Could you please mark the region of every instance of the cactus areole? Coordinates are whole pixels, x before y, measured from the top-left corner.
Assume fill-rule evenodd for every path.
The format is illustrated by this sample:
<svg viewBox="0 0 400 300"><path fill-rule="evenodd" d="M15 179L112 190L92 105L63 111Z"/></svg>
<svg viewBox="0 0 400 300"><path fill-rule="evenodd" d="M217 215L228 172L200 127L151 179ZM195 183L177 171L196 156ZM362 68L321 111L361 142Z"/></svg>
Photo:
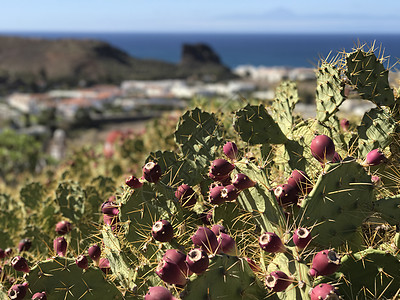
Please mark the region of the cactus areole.
<svg viewBox="0 0 400 300"><path fill-rule="evenodd" d="M321 163L325 163L333 160L335 153L335 147L334 143L332 139L325 135L317 135L312 141L310 146L312 155Z"/></svg>

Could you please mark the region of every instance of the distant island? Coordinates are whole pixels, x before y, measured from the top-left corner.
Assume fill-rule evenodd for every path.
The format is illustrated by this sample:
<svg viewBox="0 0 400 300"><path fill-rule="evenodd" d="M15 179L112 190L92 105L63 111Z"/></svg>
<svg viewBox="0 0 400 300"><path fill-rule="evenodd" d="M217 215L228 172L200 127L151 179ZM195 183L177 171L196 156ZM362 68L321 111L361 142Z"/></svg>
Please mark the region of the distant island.
<svg viewBox="0 0 400 300"><path fill-rule="evenodd" d="M102 83L109 83L118 84L125 80L189 79L212 82L236 78L229 68L223 65L218 55L207 44L186 44L182 45L181 61L177 64L154 60L134 58L125 52L105 42L89 39L85 40L71 39L64 39L50 40L46 39L0 36L0 92L7 92L15 90L22 91L40 91L55 87L60 88L64 87L85 86Z"/></svg>

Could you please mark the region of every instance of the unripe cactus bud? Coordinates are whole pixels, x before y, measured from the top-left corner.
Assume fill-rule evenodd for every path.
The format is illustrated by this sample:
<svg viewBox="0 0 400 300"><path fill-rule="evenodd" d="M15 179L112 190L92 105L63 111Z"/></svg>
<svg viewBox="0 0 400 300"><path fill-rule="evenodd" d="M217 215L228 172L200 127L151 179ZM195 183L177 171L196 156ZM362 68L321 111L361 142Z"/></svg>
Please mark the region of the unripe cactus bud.
<svg viewBox="0 0 400 300"><path fill-rule="evenodd" d="M295 230L293 237L293 241L295 245L298 249L303 249L308 245L312 238L312 237L309 230L306 228L299 228Z"/></svg>
<svg viewBox="0 0 400 300"><path fill-rule="evenodd" d="M65 257L67 249L67 242L64 237L58 237L54 239L53 244L55 254L62 257Z"/></svg>
<svg viewBox="0 0 400 300"><path fill-rule="evenodd" d="M285 290L291 284L293 280L283 272L278 270L278 271L271 272L266 278L265 282L266 286L274 292L281 292Z"/></svg>
<svg viewBox="0 0 400 300"><path fill-rule="evenodd" d="M334 143L331 138L325 135L317 135L312 141L310 146L312 155L321 163L325 163L332 160L334 156L335 152L335 147Z"/></svg>
<svg viewBox="0 0 400 300"><path fill-rule="evenodd" d="M188 265L190 270L194 273L199 274L203 273L208 268L209 264L209 259L207 253L202 249L192 249L188 254L186 258L186 261Z"/></svg>
<svg viewBox="0 0 400 300"><path fill-rule="evenodd" d="M72 228L72 224L69 222L64 220L57 223L55 229L56 233L60 235L64 235L70 232Z"/></svg>
<svg viewBox="0 0 400 300"><path fill-rule="evenodd" d="M30 271L30 269L27 262L25 258L20 256L17 256L13 258L11 262L12 267L17 271L21 271L25 273L29 273Z"/></svg>
<svg viewBox="0 0 400 300"><path fill-rule="evenodd" d="M132 175L133 176L128 177L125 181L125 182L130 188L137 189L141 188L143 186L143 182L142 182L136 177Z"/></svg>
<svg viewBox="0 0 400 300"><path fill-rule="evenodd" d="M195 205L197 201L197 197L195 191L190 186L186 184L181 184L177 189L175 193L175 196L178 200L181 203L182 207L189 208Z"/></svg>
<svg viewBox="0 0 400 300"><path fill-rule="evenodd" d="M173 229L173 228L170 222L166 220L160 220L156 222L155 222L153 226L152 225L152 230L151 232L154 239L160 242L168 242L172 240L174 234Z"/></svg>
<svg viewBox="0 0 400 300"><path fill-rule="evenodd" d="M163 281L170 284L174 284L178 285L183 286L186 284L186 278L184 274L181 271L178 265L169 261L161 260L161 261L158 265L155 272Z"/></svg>
<svg viewBox="0 0 400 300"><path fill-rule="evenodd" d="M79 255L76 259L76 261L75 259L76 264L79 268L86 269L88 268L88 260L86 256L84 255Z"/></svg>
<svg viewBox="0 0 400 300"><path fill-rule="evenodd" d="M374 149L368 153L363 163L361 164L363 167L374 166L378 165L387 161L387 159L384 154L384 153L379 150L379 149Z"/></svg>
<svg viewBox="0 0 400 300"><path fill-rule="evenodd" d="M153 162L147 162L143 168L143 178L152 183L157 183L160 179L162 174L161 169L161 168L157 163Z"/></svg>
<svg viewBox="0 0 400 300"><path fill-rule="evenodd" d="M238 154L238 150L237 145L233 142L227 142L223 147L223 151L226 156L230 159L232 160L236 160Z"/></svg>
<svg viewBox="0 0 400 300"><path fill-rule="evenodd" d="M311 289L309 293L310 295L310 300L336 300L343 299L339 295L337 291L337 288L329 284L324 283L320 284L319 284L312 289Z"/></svg>
<svg viewBox="0 0 400 300"><path fill-rule="evenodd" d="M32 244L31 240L26 238L24 239L22 239L19 243L18 248L19 252L27 251L31 248Z"/></svg>
<svg viewBox="0 0 400 300"><path fill-rule="evenodd" d="M35 293L32 297L32 300L47 300L47 297L45 292L43 291L44 292L39 292Z"/></svg>
<svg viewBox="0 0 400 300"><path fill-rule="evenodd" d="M252 181L247 175L241 173L237 173L233 178L232 183L238 190L242 190L250 188L255 186L256 182Z"/></svg>
<svg viewBox="0 0 400 300"><path fill-rule="evenodd" d="M206 227L199 227L195 234L191 237L193 244L200 247L207 252L213 254L217 252L218 248L218 243L217 238L213 231Z"/></svg>
<svg viewBox="0 0 400 300"><path fill-rule="evenodd" d="M261 248L265 251L271 253L283 252L287 251L281 240L275 233L269 232L265 232L260 236L259 240L259 244Z"/></svg>
<svg viewBox="0 0 400 300"><path fill-rule="evenodd" d="M313 259L311 269L310 267L309 275L313 277L329 275L335 272L339 269L340 265L340 258L335 251L331 250L322 250L315 255Z"/></svg>

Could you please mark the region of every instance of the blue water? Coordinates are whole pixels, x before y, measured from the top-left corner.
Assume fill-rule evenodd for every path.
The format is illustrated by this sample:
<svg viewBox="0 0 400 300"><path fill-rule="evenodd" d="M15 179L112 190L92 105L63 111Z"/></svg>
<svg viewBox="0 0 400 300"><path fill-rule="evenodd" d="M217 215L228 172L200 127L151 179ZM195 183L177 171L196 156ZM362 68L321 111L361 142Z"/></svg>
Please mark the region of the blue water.
<svg viewBox="0 0 400 300"><path fill-rule="evenodd" d="M360 35L340 34L219 34L140 33L27 33L16 32L3 34L31 37L37 37L53 39L62 38L97 39L105 41L125 51L135 57L156 59L176 63L180 61L182 43L207 43L214 49L221 58L224 64L232 68L244 64L271 66L306 67L315 67L320 57L326 57L331 50L333 55L344 49L349 51L360 41L370 45L374 40L377 47L381 45L385 48L385 54L392 56L391 63L400 57L400 34L364 34Z"/></svg>

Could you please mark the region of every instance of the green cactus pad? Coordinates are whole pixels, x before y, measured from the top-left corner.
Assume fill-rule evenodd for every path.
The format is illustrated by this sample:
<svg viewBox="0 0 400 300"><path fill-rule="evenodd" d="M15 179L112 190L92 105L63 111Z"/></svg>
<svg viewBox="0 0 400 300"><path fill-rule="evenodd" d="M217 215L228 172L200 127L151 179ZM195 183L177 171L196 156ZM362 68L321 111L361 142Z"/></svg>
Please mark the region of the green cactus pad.
<svg viewBox="0 0 400 300"><path fill-rule="evenodd" d="M294 169L305 170L307 161L303 155L304 151L303 147L298 141L288 140L285 144L279 145L276 149L274 162L278 166L285 177L288 177Z"/></svg>
<svg viewBox="0 0 400 300"><path fill-rule="evenodd" d="M383 251L371 249L366 250L344 256L341 260L341 266L338 272L333 276L342 284L338 285L341 294L346 299L391 299L397 293L400 288L400 263L397 257Z"/></svg>
<svg viewBox="0 0 400 300"><path fill-rule="evenodd" d="M383 219L391 225L396 225L400 224L400 195L396 195L391 197L386 197L373 202L373 209L374 211L379 213Z"/></svg>
<svg viewBox="0 0 400 300"><path fill-rule="evenodd" d="M78 223L85 211L85 194L83 188L79 184L72 181L64 181L59 184L56 193L56 202L59 206L60 211L64 217L68 218L75 223Z"/></svg>
<svg viewBox="0 0 400 300"><path fill-rule="evenodd" d="M295 106L299 99L298 96L297 87L295 82L288 81L284 81L276 88L275 95L275 100L272 105L272 116L277 123L284 134L287 135L291 133L294 122L293 109L294 111Z"/></svg>
<svg viewBox="0 0 400 300"><path fill-rule="evenodd" d="M197 275L192 275L183 292L182 300L196 300L219 299L242 300L264 299L266 295L265 289L253 272L245 259L241 259L236 257L223 255L217 255L210 259L210 266L203 274Z"/></svg>
<svg viewBox="0 0 400 300"><path fill-rule="evenodd" d="M393 139L392 138L392 134L394 134L397 126L395 121L387 111L378 108L374 108L364 114L360 126L357 127L359 138L359 152L361 157L365 157L371 150L378 148L383 149L389 145Z"/></svg>
<svg viewBox="0 0 400 300"><path fill-rule="evenodd" d="M26 207L28 207L31 209L37 209L39 205L42 201L44 197L45 191L43 186L38 182L33 182L27 184L21 188L20 193L20 198Z"/></svg>
<svg viewBox="0 0 400 300"><path fill-rule="evenodd" d="M74 259L66 258L56 257L49 260L43 261L38 263L25 278L29 283L29 289L33 293L45 291L47 295L48 299L111 299L123 299L122 295L115 285L109 282L105 279L104 274L99 268L90 267L85 271L77 266Z"/></svg>
<svg viewBox="0 0 400 300"><path fill-rule="evenodd" d="M268 143L273 144L281 144L285 143L287 139L276 122L271 117L263 105L256 106L249 105L239 110L235 113L233 126L243 140L251 145L264 144Z"/></svg>
<svg viewBox="0 0 400 300"><path fill-rule="evenodd" d="M180 118L175 135L175 141L180 146L183 157L192 161L197 168L202 168L201 173L205 173L204 169L208 168L210 161L214 160L216 152L219 147L223 145L222 133L220 128L214 115L200 110L197 107L196 109L188 111Z"/></svg>
<svg viewBox="0 0 400 300"><path fill-rule="evenodd" d="M347 241L351 247L357 236L359 228L364 220L369 214L372 206L373 192L370 176L353 158L347 158L341 163L331 164L326 167L325 172L320 175L312 191L304 200L301 205L302 209L299 213L299 220L302 220L302 226L313 227L312 232L313 236L315 237L313 241L321 245L336 247L342 245Z"/></svg>
<svg viewBox="0 0 400 300"><path fill-rule="evenodd" d="M346 58L347 68L346 76L356 88L363 99L369 100L379 106L388 106L393 105L395 101L393 91L389 86L388 77L389 71L385 69L380 59L377 58L372 50L366 52L361 49L357 49L357 50L348 54Z"/></svg>
<svg viewBox="0 0 400 300"><path fill-rule="evenodd" d="M323 62L318 69L317 74L316 104L316 117L319 122L324 122L337 111L339 107L345 99L344 94L344 85L341 76L340 69L336 66L326 62Z"/></svg>

